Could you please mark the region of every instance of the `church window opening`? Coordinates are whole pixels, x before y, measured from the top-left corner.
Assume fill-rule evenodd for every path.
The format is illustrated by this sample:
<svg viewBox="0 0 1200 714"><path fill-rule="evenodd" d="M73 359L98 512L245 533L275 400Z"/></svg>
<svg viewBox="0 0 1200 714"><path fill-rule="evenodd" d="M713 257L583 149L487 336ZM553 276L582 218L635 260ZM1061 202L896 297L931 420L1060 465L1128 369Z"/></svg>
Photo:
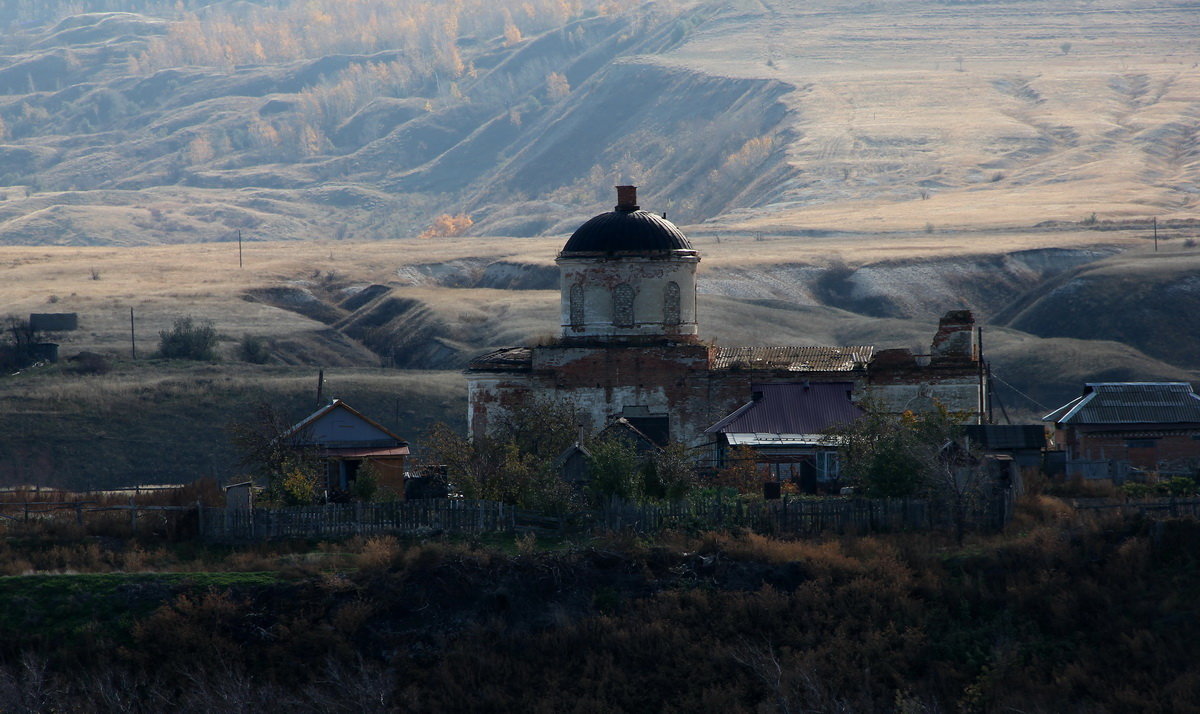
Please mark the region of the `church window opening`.
<svg viewBox="0 0 1200 714"><path fill-rule="evenodd" d="M632 287L626 283L615 287L613 295L614 303L614 324L619 327L632 327L634 323L634 293Z"/></svg>
<svg viewBox="0 0 1200 714"><path fill-rule="evenodd" d="M570 323L572 327L583 327L585 316L584 309L584 290L582 284L576 283L571 286L569 299Z"/></svg>
<svg viewBox="0 0 1200 714"><path fill-rule="evenodd" d="M680 288L677 282L671 281L666 286L664 293L664 323L668 325L679 325L681 321L680 310Z"/></svg>

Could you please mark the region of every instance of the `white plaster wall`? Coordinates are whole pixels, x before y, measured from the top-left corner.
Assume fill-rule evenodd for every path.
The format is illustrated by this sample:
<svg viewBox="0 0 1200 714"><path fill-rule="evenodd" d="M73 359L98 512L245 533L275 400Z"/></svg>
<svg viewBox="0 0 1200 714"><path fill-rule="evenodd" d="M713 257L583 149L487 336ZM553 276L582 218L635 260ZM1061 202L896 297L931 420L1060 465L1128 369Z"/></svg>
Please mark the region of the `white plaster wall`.
<svg viewBox="0 0 1200 714"><path fill-rule="evenodd" d="M500 397L506 390L500 385L529 387L530 381L526 375L467 375L468 399L467 428L469 437L474 438L483 426L477 422L476 405L482 405L486 410L486 420L493 425L508 415L508 409L501 404Z"/></svg>
<svg viewBox="0 0 1200 714"><path fill-rule="evenodd" d="M678 252L670 258L629 257L613 258L560 258L560 321L563 337L607 337L673 335L698 335L696 296L696 268L700 258L693 252ZM617 327L614 323L613 289L621 283L629 284L634 293L633 313L634 323L632 327ZM680 294L680 324L668 326L664 321L664 297L668 282L678 283ZM571 287L578 283L584 288L584 323L581 329L571 324Z"/></svg>
<svg viewBox="0 0 1200 714"><path fill-rule="evenodd" d="M588 432L593 433L605 427L615 418L621 416L625 407L647 407L649 412L657 414L668 414L671 410L664 390L660 387L652 387L640 388L631 386L615 387L610 390L603 388L588 388L554 389L553 398L572 404L578 410ZM675 418L672 413L671 431L674 435L677 426L674 422Z"/></svg>
<svg viewBox="0 0 1200 714"><path fill-rule="evenodd" d="M973 418L980 413L978 380L974 378L964 378L960 380L911 384L873 385L868 390L869 396L880 403L887 412L901 413L906 410L921 411L929 409L936 402L946 407L949 411L970 414Z"/></svg>

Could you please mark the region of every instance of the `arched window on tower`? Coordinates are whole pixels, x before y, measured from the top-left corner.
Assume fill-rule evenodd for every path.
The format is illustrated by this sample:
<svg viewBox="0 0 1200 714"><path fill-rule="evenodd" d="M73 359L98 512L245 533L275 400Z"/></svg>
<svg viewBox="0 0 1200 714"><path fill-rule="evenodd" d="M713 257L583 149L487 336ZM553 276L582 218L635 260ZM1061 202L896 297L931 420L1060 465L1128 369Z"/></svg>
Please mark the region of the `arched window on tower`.
<svg viewBox="0 0 1200 714"><path fill-rule="evenodd" d="M570 321L571 326L577 328L582 328L585 322L584 299L584 290L582 284L576 283L571 286L569 299Z"/></svg>
<svg viewBox="0 0 1200 714"><path fill-rule="evenodd" d="M680 290L678 283L674 281L667 282L664 292L664 324L669 325L678 325L681 323Z"/></svg>
<svg viewBox="0 0 1200 714"><path fill-rule="evenodd" d="M613 291L614 306L613 311L613 320L615 325L619 327L632 327L634 323L634 292L630 284L624 283L615 287Z"/></svg>

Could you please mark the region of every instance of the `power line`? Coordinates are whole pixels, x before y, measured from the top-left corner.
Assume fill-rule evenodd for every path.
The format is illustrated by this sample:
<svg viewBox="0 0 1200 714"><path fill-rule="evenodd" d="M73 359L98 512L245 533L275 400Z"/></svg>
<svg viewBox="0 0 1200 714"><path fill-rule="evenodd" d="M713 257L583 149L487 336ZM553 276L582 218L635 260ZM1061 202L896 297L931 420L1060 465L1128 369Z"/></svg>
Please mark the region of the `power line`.
<svg viewBox="0 0 1200 714"><path fill-rule="evenodd" d="M1049 411L1050 409L1043 404L1031 397L1003 379L992 370L991 376L995 379L1008 387L1018 394L1044 410Z"/></svg>

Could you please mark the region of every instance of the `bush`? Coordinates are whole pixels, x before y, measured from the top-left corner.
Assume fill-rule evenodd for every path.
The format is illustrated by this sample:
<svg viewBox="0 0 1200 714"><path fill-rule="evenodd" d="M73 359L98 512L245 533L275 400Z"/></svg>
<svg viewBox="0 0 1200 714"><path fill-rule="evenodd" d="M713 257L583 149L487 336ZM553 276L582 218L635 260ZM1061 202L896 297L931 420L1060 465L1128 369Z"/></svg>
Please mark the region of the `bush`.
<svg viewBox="0 0 1200 714"><path fill-rule="evenodd" d="M602 501L615 496L625 500L638 500L642 495L642 481L640 473L641 460L634 445L628 440L620 437L610 437L593 442L589 447L588 468L591 479L590 488L594 497Z"/></svg>
<svg viewBox="0 0 1200 714"><path fill-rule="evenodd" d="M190 316L176 319L170 331L160 331L160 344L158 353L160 357L172 359L186 359L202 361L211 361L216 359L215 349L218 341L217 331L210 320L196 322Z"/></svg>
<svg viewBox="0 0 1200 714"><path fill-rule="evenodd" d="M108 358L104 355L98 353L87 351L83 351L72 357L67 360L72 364L66 370L76 374L87 375L99 375L108 373L111 368Z"/></svg>
<svg viewBox="0 0 1200 714"><path fill-rule="evenodd" d="M243 335L238 352L239 356L242 361L254 364L266 364L270 359L271 355L269 347L266 341L261 337L248 334Z"/></svg>

